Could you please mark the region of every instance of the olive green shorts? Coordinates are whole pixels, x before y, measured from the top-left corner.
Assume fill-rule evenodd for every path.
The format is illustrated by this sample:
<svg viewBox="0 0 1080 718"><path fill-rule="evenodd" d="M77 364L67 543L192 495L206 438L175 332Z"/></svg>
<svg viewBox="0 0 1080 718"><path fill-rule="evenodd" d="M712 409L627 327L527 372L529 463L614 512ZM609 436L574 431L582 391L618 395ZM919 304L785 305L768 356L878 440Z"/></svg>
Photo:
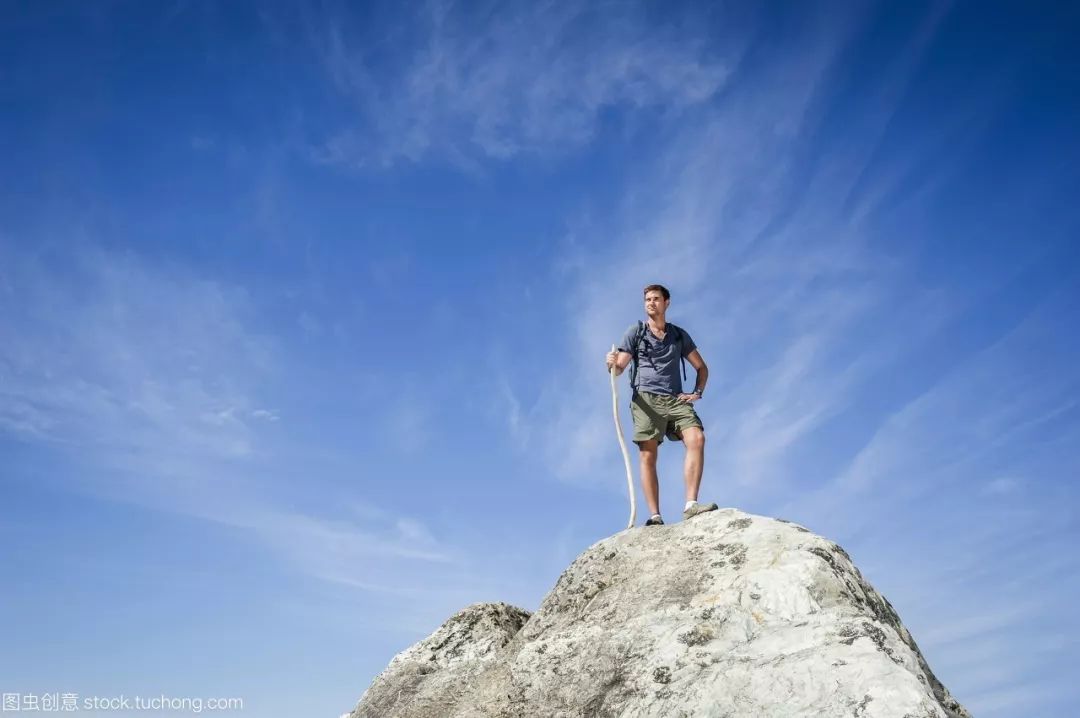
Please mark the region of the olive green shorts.
<svg viewBox="0 0 1080 718"><path fill-rule="evenodd" d="M644 392L635 392L630 406L634 424L633 442L638 442L656 439L658 444L663 442L665 436L674 441L682 441L682 430L692 427L704 428L691 402L681 400L674 396Z"/></svg>

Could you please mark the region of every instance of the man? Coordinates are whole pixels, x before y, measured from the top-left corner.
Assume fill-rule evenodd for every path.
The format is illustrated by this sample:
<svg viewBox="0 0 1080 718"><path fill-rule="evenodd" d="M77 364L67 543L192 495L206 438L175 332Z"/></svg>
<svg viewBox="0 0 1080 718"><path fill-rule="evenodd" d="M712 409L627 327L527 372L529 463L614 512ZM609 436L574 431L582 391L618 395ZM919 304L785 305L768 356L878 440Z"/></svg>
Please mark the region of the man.
<svg viewBox="0 0 1080 718"><path fill-rule="evenodd" d="M620 375L632 360L631 383L633 392L631 408L634 424L634 442L639 446L641 480L646 502L651 514L645 526L664 525L659 508L659 489L656 465L659 446L666 437L685 444L684 474L686 502L683 514L684 520L718 508L715 503L702 504L697 501L703 469L705 437L702 424L692 404L702 398L709 370L688 333L665 320L671 293L663 286L654 284L644 288L645 322L637 322L629 328L617 349L605 355L609 372L613 366ZM679 369L684 357L697 371L695 387L691 393L684 393Z"/></svg>

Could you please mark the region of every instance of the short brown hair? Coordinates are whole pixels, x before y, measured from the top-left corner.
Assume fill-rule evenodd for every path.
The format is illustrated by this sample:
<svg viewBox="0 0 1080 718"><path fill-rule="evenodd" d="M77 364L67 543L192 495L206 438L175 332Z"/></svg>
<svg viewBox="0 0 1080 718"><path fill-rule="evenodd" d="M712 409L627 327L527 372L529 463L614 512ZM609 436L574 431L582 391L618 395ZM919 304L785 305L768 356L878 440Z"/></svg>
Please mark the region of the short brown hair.
<svg viewBox="0 0 1080 718"><path fill-rule="evenodd" d="M651 284L644 288L643 296L648 294L648 292L653 291L658 291L661 293L665 300L670 300L670 293L668 289L661 285L657 284Z"/></svg>

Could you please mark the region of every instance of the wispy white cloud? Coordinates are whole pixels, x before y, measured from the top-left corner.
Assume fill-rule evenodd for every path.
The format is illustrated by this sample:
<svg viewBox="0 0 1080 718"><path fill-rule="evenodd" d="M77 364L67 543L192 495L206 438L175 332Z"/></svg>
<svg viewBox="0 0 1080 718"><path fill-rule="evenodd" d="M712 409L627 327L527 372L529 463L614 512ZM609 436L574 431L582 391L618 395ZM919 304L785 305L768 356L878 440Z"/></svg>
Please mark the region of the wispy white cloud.
<svg viewBox="0 0 1080 718"><path fill-rule="evenodd" d="M252 513L249 525L268 543L292 559L297 566L324 579L350 585L383 586L387 591L421 593L430 587L420 577L429 574L440 565L450 565L455 562L450 549L437 541L426 526L414 518L382 516L382 520L368 520L366 530L360 529L353 522L312 517L292 512ZM410 575L409 566L416 566L416 575ZM243 525L250 519L241 519L235 523Z"/></svg>
<svg viewBox="0 0 1080 718"><path fill-rule="evenodd" d="M257 407L249 378L271 370L271 349L263 339L241 327L245 294L214 283L146 272L131 256L86 250L72 262L43 254L30 257L6 253L7 260L21 264L13 293L20 313L4 325L2 360L7 380L2 387L2 421L11 428L21 415L26 432L64 444L129 453L141 444L151 443L223 458L245 455L251 451L251 419ZM231 371L246 366L248 373Z"/></svg>
<svg viewBox="0 0 1080 718"><path fill-rule="evenodd" d="M242 289L197 277L181 267L152 266L134 255L85 246L59 255L0 246L6 277L4 321L0 322L0 432L65 458L79 469L53 478L64 487L95 496L204 519L250 533L297 569L331 581L372 589L411 586L418 591L427 584L417 566L454 566L453 551L415 516L392 516L371 506L359 517L332 507L298 509L282 497L289 469L278 465L291 417L263 399L286 369L287 356L275 339L260 330L261 318L255 301ZM422 416L406 410L395 420L399 430L414 435L422 429Z"/></svg>
<svg viewBox="0 0 1080 718"><path fill-rule="evenodd" d="M726 57L713 56L689 21L686 27L652 24L633 6L594 8L585 3L520 3L509 6L465 5L449 2L431 2L418 6L414 15L397 19L402 24L392 38L375 38L340 14L311 20L315 42L335 87L356 105L355 124L338 132L314 153L324 162L379 166L433 156L468 166L484 159L502 159L521 154L561 154L592 140L607 109L648 109L670 115L710 99L722 86L742 47L734 46Z"/></svg>
<svg viewBox="0 0 1080 718"><path fill-rule="evenodd" d="M206 151L214 148L216 143L213 137L202 135L193 135L189 137L189 145L192 150L199 152Z"/></svg>
<svg viewBox="0 0 1080 718"><path fill-rule="evenodd" d="M1064 361L1068 350L1055 340L1055 334L1063 328L1062 319L1070 314L1067 297L1060 292L1005 335L942 378L940 382L887 418L867 445L860 450L832 487L856 491L871 487L880 491L882 482L898 473L929 469L934 477L949 476L958 481L957 471L976 465L983 471L994 472L1011 468L983 463L1001 455L1004 447L1016 448L1038 435L1049 439L1057 421L1077 411L1080 380L1070 375L1048 376L1026 360L1032 346L1042 346L1043 357L1050 362L1055 353ZM1016 480L996 480L999 491L1015 485ZM1064 431L1075 432L1077 428L1066 422ZM1003 452L1010 456L1023 456L1025 452Z"/></svg>

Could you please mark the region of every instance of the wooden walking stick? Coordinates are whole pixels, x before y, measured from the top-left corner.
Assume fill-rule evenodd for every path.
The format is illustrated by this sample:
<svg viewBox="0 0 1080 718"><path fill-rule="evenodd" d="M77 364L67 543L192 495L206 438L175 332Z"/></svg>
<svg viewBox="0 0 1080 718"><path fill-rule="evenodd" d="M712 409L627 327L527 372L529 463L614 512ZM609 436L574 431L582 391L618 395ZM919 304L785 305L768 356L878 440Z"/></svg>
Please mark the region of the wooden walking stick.
<svg viewBox="0 0 1080 718"><path fill-rule="evenodd" d="M633 528L636 520L636 498L633 483L631 464L618 414L618 396L616 382L616 370L613 365L609 371L610 375L613 405L613 414L618 438L624 459L630 502L630 516L627 528ZM615 351L616 347L612 344L611 351Z"/></svg>

